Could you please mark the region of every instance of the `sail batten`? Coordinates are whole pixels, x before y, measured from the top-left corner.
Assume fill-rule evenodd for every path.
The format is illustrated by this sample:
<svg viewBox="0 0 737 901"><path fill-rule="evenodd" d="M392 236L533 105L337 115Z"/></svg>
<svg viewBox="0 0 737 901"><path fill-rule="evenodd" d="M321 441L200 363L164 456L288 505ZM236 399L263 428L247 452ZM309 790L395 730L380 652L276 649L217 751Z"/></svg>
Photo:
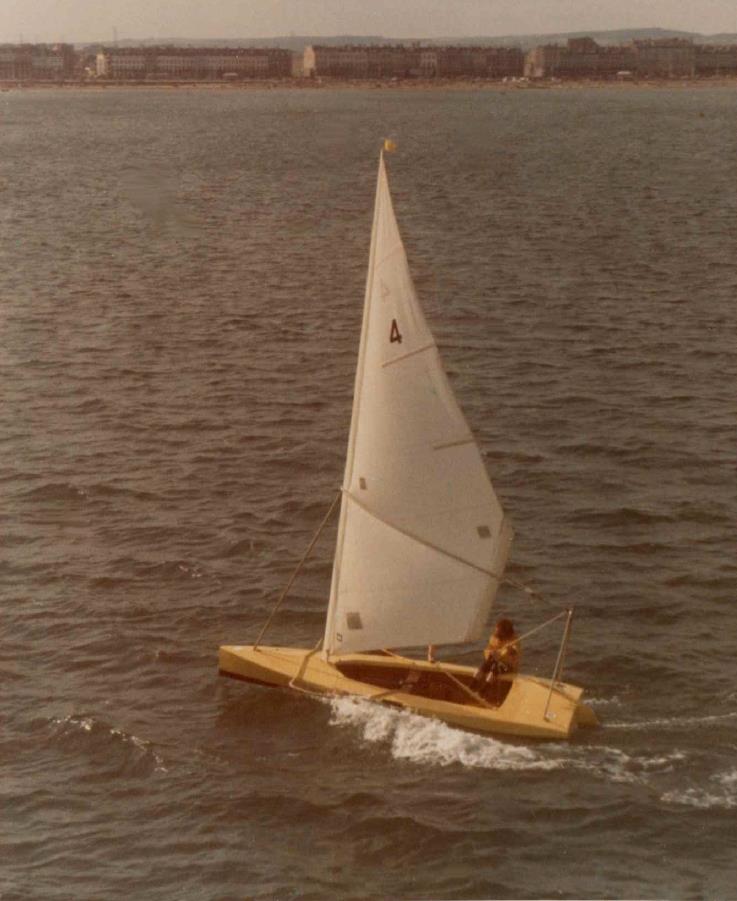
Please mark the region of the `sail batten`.
<svg viewBox="0 0 737 901"><path fill-rule="evenodd" d="M394 213L382 155L379 166L353 408L324 646L327 654L432 643L437 644L472 640L484 628L505 564L512 536L468 425L454 397L433 338L416 295Z"/></svg>

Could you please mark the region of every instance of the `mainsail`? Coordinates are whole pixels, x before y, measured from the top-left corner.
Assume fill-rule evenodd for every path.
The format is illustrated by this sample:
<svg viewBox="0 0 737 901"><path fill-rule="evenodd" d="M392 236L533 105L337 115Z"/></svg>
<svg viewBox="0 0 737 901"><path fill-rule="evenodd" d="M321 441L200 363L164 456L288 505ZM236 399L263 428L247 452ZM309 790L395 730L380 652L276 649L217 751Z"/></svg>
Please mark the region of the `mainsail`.
<svg viewBox="0 0 737 901"><path fill-rule="evenodd" d="M485 625L506 561L512 537L474 439L454 397L415 292L393 210L382 153L380 159L362 329L338 533L324 643L327 655L374 649L461 642L478 638Z"/></svg>

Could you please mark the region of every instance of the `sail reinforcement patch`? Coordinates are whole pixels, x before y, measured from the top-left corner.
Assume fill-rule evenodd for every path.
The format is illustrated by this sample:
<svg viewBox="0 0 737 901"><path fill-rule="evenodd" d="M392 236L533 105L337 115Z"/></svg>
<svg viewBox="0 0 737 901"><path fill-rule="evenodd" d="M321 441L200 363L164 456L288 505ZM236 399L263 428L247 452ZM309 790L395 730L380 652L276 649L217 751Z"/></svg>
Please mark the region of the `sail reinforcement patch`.
<svg viewBox="0 0 737 901"><path fill-rule="evenodd" d="M360 615L358 612L348 612L346 615L346 622L348 629L354 630L358 630L362 629L362 623Z"/></svg>
<svg viewBox="0 0 737 901"><path fill-rule="evenodd" d="M485 525L477 526L477 532L480 538L491 538L491 533L489 527Z"/></svg>

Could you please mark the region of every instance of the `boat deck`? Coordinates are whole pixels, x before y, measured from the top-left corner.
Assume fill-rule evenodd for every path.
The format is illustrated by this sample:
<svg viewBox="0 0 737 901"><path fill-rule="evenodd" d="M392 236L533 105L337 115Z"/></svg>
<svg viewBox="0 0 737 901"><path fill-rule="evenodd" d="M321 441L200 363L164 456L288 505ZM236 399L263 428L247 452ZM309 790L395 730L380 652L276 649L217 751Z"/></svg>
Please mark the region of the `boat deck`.
<svg viewBox="0 0 737 901"><path fill-rule="evenodd" d="M451 680L443 669L417 666L408 670L407 665L393 664L390 659L381 666L354 661L337 661L336 668L347 678L385 689L398 690L411 695L474 707L501 706L511 689L512 677L502 676L486 687L482 698L476 698L471 691L473 672L463 672L454 674L456 680Z"/></svg>
<svg viewBox="0 0 737 901"><path fill-rule="evenodd" d="M411 712L437 719L469 731L554 739L568 738L579 725L594 725L597 721L594 712L580 701L583 689L565 682L551 685L550 681L520 674L500 677L497 696L482 699L467 687L475 672L473 668L454 664L441 664L384 654L351 654L326 660L318 651L283 647L224 646L219 649L219 670L221 675L262 685L287 688L314 694L342 694L404 708Z"/></svg>

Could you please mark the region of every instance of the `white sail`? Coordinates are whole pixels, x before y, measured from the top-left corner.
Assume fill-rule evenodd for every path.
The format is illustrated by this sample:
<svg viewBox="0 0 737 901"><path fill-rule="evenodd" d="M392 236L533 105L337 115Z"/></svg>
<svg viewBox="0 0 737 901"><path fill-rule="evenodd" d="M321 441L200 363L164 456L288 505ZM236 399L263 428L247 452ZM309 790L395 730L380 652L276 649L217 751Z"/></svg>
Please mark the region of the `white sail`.
<svg viewBox="0 0 737 901"><path fill-rule="evenodd" d="M380 161L362 330L339 526L324 644L327 655L390 647L461 642L478 638L484 628L506 561L512 537L473 437L452 392L415 292L393 210L382 154Z"/></svg>

